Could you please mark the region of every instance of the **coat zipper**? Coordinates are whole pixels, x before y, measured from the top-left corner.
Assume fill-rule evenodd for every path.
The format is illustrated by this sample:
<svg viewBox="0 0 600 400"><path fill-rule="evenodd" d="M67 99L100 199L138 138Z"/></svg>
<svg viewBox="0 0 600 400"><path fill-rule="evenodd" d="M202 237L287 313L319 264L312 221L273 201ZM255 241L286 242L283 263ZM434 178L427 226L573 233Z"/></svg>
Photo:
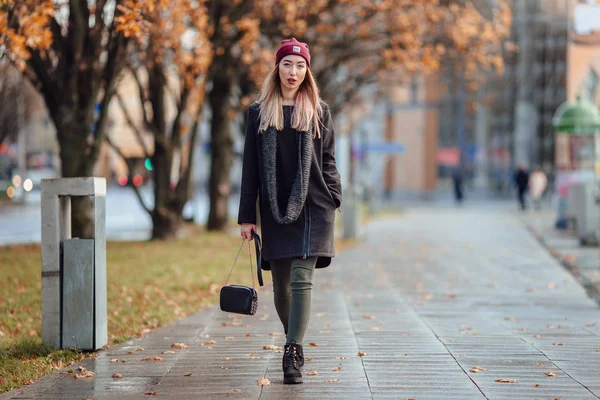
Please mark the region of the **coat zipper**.
<svg viewBox="0 0 600 400"><path fill-rule="evenodd" d="M303 259L307 259L310 249L310 209L308 199L305 204L305 228L303 240Z"/></svg>

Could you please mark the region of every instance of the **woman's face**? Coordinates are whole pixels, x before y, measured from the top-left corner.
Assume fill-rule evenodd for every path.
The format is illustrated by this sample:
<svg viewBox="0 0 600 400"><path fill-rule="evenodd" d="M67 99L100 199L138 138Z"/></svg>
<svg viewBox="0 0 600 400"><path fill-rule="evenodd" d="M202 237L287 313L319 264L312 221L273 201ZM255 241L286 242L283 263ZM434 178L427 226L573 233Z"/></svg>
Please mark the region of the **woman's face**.
<svg viewBox="0 0 600 400"><path fill-rule="evenodd" d="M307 65L306 61L303 57L296 55L288 55L281 59L279 66L279 75L281 83L287 90L297 90L304 80L307 72Z"/></svg>

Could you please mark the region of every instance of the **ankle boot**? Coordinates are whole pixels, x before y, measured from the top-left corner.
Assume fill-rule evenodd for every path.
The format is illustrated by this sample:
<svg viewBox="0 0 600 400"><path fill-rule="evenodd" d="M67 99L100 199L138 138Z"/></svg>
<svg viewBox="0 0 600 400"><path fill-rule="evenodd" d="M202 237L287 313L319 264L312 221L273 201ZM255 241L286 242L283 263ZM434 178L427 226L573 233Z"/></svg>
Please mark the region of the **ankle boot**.
<svg viewBox="0 0 600 400"><path fill-rule="evenodd" d="M301 368L304 366L305 362L303 352L303 348L301 345L297 345L298 362L298 366ZM285 333L284 338L287 338L287 329L285 329L284 332Z"/></svg>
<svg viewBox="0 0 600 400"><path fill-rule="evenodd" d="M300 369L299 360L299 348L302 353L302 346L295 344L284 345L284 352L283 357L282 364L284 375L284 384L296 384L303 383L302 376Z"/></svg>

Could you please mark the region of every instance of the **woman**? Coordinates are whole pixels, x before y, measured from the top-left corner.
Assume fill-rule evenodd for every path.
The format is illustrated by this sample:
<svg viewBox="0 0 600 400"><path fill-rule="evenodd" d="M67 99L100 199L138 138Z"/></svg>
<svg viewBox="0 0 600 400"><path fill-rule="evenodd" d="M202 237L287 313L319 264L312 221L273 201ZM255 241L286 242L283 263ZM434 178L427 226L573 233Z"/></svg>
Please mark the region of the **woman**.
<svg viewBox="0 0 600 400"><path fill-rule="evenodd" d="M334 154L335 142L332 120L327 105L320 100L317 86L310 70L310 55L308 46L294 38L282 41L276 55L275 67L264 81L259 100L249 107L246 131L238 222L241 226L241 237L252 240L251 232L256 230L256 202L258 196L263 245L262 256L262 269L272 271L275 307L286 334L283 360L284 384L302 383L301 367L304 363L302 344L309 319L313 273L315 268L327 267L334 256L334 229L335 209L341 206L341 185Z"/></svg>

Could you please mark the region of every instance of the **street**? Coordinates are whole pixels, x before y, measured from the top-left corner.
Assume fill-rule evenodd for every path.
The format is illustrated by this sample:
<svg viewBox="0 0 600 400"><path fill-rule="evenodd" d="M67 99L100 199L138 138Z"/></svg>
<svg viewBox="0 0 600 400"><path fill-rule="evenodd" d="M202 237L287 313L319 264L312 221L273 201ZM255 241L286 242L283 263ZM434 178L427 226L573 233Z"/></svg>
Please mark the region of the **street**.
<svg viewBox="0 0 600 400"><path fill-rule="evenodd" d="M107 189L106 206L106 231L108 240L143 240L149 238L152 225L150 217L142 207L131 188L124 188L110 185ZM20 205L0 206L0 245L37 242L41 241L41 219L40 192L33 191L27 194L26 204ZM209 210L209 204L206 195L199 192L191 203L184 210L184 216L190 216L195 211L194 220L199 224L206 223ZM238 196L232 196L229 205L230 216L237 217L238 201ZM150 187L142 188L142 194L149 204L152 199Z"/></svg>

